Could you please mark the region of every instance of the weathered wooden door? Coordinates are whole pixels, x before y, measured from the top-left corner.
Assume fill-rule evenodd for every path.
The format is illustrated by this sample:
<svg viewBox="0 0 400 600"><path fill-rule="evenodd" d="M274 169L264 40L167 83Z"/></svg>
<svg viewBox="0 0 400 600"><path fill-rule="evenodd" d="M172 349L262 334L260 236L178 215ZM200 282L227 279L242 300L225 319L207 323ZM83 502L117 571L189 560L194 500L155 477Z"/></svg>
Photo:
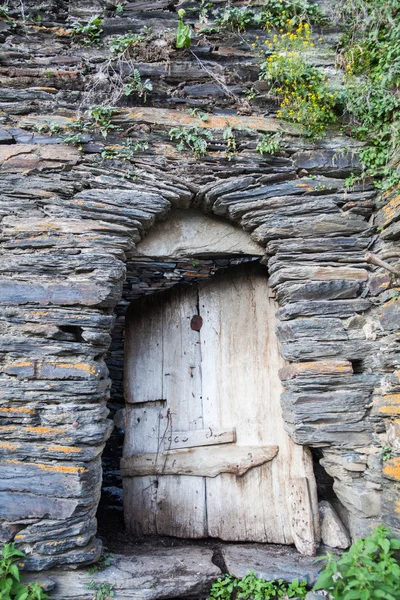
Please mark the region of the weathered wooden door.
<svg viewBox="0 0 400 600"><path fill-rule="evenodd" d="M221 539L296 544L301 552L314 553L318 517L315 484L311 457L307 449L294 444L285 431L280 406L281 384L277 372L282 365L275 333L275 306L270 297L264 268L247 266L229 270L198 286L175 287L170 292L151 296L133 303L127 316L125 362L125 386L127 406L126 435L121 470L124 481L124 508L127 527L132 533L169 535L188 538L217 537Z"/></svg>

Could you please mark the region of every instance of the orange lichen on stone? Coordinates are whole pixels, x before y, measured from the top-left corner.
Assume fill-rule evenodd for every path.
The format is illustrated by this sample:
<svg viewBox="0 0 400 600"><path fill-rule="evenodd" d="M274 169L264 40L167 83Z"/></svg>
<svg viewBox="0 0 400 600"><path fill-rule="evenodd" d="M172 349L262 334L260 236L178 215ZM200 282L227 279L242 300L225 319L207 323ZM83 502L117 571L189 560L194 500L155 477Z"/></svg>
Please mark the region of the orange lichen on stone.
<svg viewBox="0 0 400 600"><path fill-rule="evenodd" d="M77 453L81 452L81 448L67 446L53 445L54 446L49 446L48 450L51 451L58 452L62 452L68 454L73 453Z"/></svg>
<svg viewBox="0 0 400 600"><path fill-rule="evenodd" d="M384 475L393 479L400 481L400 457L396 457L398 458L394 458L387 461L383 470Z"/></svg>
<svg viewBox="0 0 400 600"><path fill-rule="evenodd" d="M35 414L35 410L22 407L0 407L0 412L7 413L18 413Z"/></svg>
<svg viewBox="0 0 400 600"><path fill-rule="evenodd" d="M87 472L87 469L83 467L73 466L56 465L52 465L40 463L30 463L22 461L15 459L8 459L3 462L17 464L24 466L28 466L31 468L36 468L47 471L60 473L65 474L77 474Z"/></svg>
<svg viewBox="0 0 400 600"><path fill-rule="evenodd" d="M0 448L2 448L10 450L15 450L21 447L20 446L19 444L0 442Z"/></svg>
<svg viewBox="0 0 400 600"><path fill-rule="evenodd" d="M84 371L92 375L96 375L97 374L97 370L94 366L87 363L54 363L55 366L62 369L76 369Z"/></svg>
<svg viewBox="0 0 400 600"><path fill-rule="evenodd" d="M400 414L400 393L392 394L384 396L381 400L382 403L378 407L379 412L390 415L396 415Z"/></svg>

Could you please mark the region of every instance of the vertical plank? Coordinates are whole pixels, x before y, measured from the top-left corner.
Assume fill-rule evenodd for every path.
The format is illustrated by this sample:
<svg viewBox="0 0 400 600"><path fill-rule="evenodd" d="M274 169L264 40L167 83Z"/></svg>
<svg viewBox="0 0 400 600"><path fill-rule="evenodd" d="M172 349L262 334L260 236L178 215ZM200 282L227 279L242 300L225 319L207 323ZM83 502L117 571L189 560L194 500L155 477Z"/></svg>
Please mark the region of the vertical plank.
<svg viewBox="0 0 400 600"><path fill-rule="evenodd" d="M176 286L169 294L167 300L163 304L163 388L170 412L172 429L183 431L203 428L201 377L201 357L200 332L192 329L190 325L193 316L197 315L198 290L196 286L188 287Z"/></svg>
<svg viewBox="0 0 400 600"><path fill-rule="evenodd" d="M126 432L124 442L123 455L128 456L136 453L149 452L161 452L163 447L162 436L168 424L166 402L147 402L143 405L126 405ZM157 477L151 476L123 478L124 500L124 517L127 530L134 535L152 535L157 533L156 525L157 503L157 488L158 484Z"/></svg>
<svg viewBox="0 0 400 600"><path fill-rule="evenodd" d="M163 304L163 339L164 355L163 368L164 380L163 389L168 402L170 424L169 433L174 429L183 431L203 429L203 419L201 377L201 352L199 332L192 329L190 325L193 316L197 315L198 292L196 287L184 287L176 286L169 294L168 301ZM206 536L205 478L174 476L164 476L159 478L157 498L158 507L156 521L158 534L182 537L197 538ZM164 451L169 451L167 445Z"/></svg>
<svg viewBox="0 0 400 600"><path fill-rule="evenodd" d="M162 387L163 383L162 362L163 353L162 340L162 301L161 294L157 294L141 298L132 302L128 310L126 318L125 345L124 376L124 390L126 403L130 403L152 401L164 399Z"/></svg>
<svg viewBox="0 0 400 600"><path fill-rule="evenodd" d="M288 503L290 488L289 480L293 475L304 476L310 472L311 457L302 447L294 444L285 431L280 404L281 383L277 372L284 363L280 356L275 331L275 305L269 294L266 271L248 267L225 272L200 287L199 302L203 323L201 332L203 388L204 426L236 427L237 444L277 444L280 452L271 463L251 470L240 479L226 474L207 480L207 506L209 535L228 540L258 541L289 544L294 542Z"/></svg>
<svg viewBox="0 0 400 600"><path fill-rule="evenodd" d="M309 556L314 556L316 553L316 543L314 527L314 518L311 504L311 500L309 492L308 481L306 477L297 477L290 480L290 491L288 507L292 525L292 531L296 547L300 553Z"/></svg>
<svg viewBox="0 0 400 600"><path fill-rule="evenodd" d="M201 477L181 476L163 476L159 478L157 494L157 505L156 526L158 535L167 535L182 538L201 538L207 536L205 502L205 478Z"/></svg>

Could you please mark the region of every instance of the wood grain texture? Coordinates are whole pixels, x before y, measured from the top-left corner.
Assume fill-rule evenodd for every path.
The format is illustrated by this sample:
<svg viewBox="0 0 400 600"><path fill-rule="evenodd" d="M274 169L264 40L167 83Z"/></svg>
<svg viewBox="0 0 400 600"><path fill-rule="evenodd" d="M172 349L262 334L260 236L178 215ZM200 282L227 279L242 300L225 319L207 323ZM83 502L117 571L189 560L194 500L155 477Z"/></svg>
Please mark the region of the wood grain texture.
<svg viewBox="0 0 400 600"><path fill-rule="evenodd" d="M311 455L307 449L294 443L284 429L280 400L282 386L278 373L285 364L280 355L275 330L275 303L271 300L264 268L248 266L220 273L199 287L182 288L166 294L159 311L142 315L142 321L153 319L148 329L141 323L132 338L138 349L146 347L137 336L146 335L155 338L162 330L162 391L165 403L150 402L128 409L128 429L121 469L124 479L157 479L157 499L154 515L143 517L144 528L151 531L154 525L158 533L183 537L211 536L226 540L296 544L301 552L310 553L311 537L318 538L318 509ZM309 479L308 495L302 501L307 512L308 534L303 534L290 506L294 478ZM128 523L133 523L132 532L140 529L137 522L145 506L154 511L154 504L140 491L139 497L132 493L124 511L137 514L126 518ZM200 314L204 321L200 331L193 331L189 324L194 314ZM222 432L225 443L220 444L215 432ZM158 348L154 338L147 346ZM134 392L138 402L141 396L140 389ZM211 430L214 437L209 447L209 434ZM296 486L296 493L301 493L302 487ZM148 396L147 382L144 389Z"/></svg>
<svg viewBox="0 0 400 600"><path fill-rule="evenodd" d="M236 432L235 428L227 430L228 429L214 428L210 427L207 429L188 431L173 431L168 435L164 441L164 450L170 450L184 448L232 443L236 442Z"/></svg>
<svg viewBox="0 0 400 600"><path fill-rule="evenodd" d="M137 454L121 459L121 473L123 477L132 477L148 475L190 475L194 477L215 477L221 473L231 473L239 477L249 470L273 459L278 452L278 446L241 446L226 444L225 445L191 448L187 448L160 453Z"/></svg>

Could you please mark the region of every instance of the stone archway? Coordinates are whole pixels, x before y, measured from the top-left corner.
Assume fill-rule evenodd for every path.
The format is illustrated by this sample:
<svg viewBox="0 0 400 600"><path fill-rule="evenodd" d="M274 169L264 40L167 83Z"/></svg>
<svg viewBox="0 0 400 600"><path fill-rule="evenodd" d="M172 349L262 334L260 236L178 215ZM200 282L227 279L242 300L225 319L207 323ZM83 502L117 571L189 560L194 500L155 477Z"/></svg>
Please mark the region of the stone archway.
<svg viewBox="0 0 400 600"><path fill-rule="evenodd" d="M151 178L144 187L141 182L129 182L111 169L106 174L77 165L79 154L64 159L73 170L47 178L33 172L27 177L19 174L18 157L6 166L5 183L19 192L19 200L11 203L17 215L3 217L4 244L13 275L5 279L0 292L3 323L7 324L9 338L2 382L2 411L5 416L2 470L3 484L1 516L6 539L14 537L31 553L25 565L31 569L96 560L101 547L94 539L96 529L95 514L100 491L100 456L110 430L105 404L111 387L103 357L108 348L114 318L111 312L121 297L127 261L135 254L134 247L158 219L165 219L172 205L163 192L178 206L200 206L207 212L226 217L253 231L253 239L266 247L271 286L279 303L277 330L283 358L293 364L283 374L285 391L282 397L283 413L288 431L296 443L324 448L326 470L335 477L335 489L348 510L350 528L355 536L379 520L380 490L368 485L362 474L350 479L347 472L364 473L367 458L359 451L372 442L372 425L367 416L371 390L380 378L360 370L359 361L365 361L376 346L366 335L355 315L367 310L372 302L364 296L369 273L362 257L369 240L369 225L365 217L342 208L343 180L321 176L314 179L293 179L296 167L294 159L268 158L268 170L278 169L275 175L252 174L218 180L203 186L167 177L161 184ZM371 193L357 191L346 199L362 203ZM25 279L27 270L35 274L28 286ZM24 213L21 207L28 201L32 213ZM352 361L358 361L357 372L353 372Z"/></svg>

